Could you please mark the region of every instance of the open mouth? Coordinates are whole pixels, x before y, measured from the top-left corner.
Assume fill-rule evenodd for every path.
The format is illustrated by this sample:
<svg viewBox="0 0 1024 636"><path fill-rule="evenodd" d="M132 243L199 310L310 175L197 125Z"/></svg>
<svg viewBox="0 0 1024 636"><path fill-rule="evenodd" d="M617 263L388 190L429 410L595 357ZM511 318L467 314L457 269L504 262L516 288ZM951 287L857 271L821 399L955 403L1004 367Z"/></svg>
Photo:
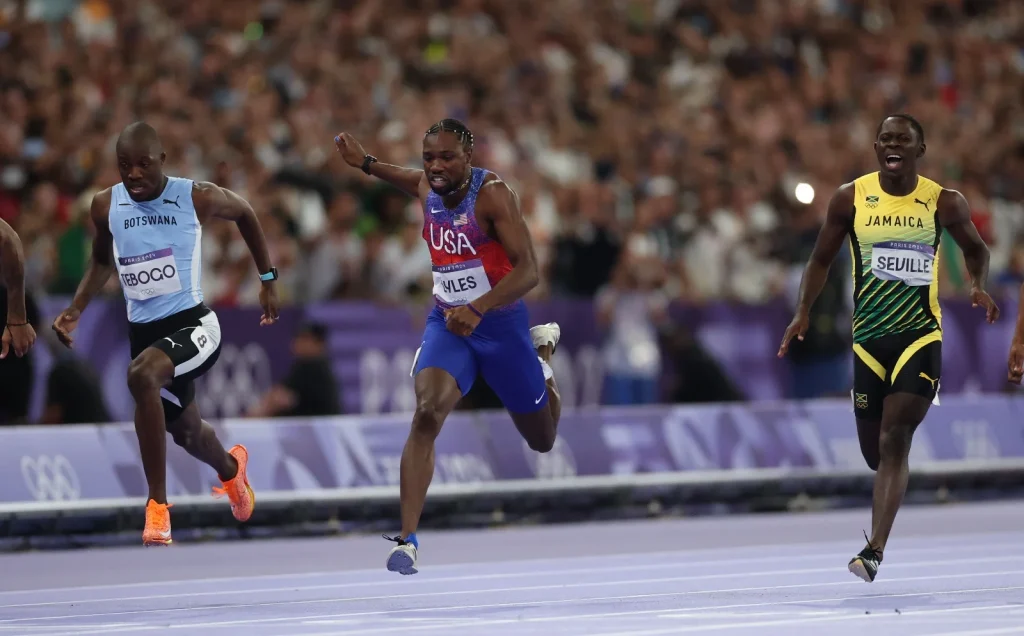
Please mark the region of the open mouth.
<svg viewBox="0 0 1024 636"><path fill-rule="evenodd" d="M144 193L146 189L144 185L140 184L128 186L128 190L131 194L136 195L140 195Z"/></svg>
<svg viewBox="0 0 1024 636"><path fill-rule="evenodd" d="M430 185L434 187L443 187L449 184L448 179L442 176L435 176L430 176L429 181Z"/></svg>
<svg viewBox="0 0 1024 636"><path fill-rule="evenodd" d="M887 168L891 169L895 169L899 168L902 164L903 159L899 155L891 154L885 157L885 164Z"/></svg>

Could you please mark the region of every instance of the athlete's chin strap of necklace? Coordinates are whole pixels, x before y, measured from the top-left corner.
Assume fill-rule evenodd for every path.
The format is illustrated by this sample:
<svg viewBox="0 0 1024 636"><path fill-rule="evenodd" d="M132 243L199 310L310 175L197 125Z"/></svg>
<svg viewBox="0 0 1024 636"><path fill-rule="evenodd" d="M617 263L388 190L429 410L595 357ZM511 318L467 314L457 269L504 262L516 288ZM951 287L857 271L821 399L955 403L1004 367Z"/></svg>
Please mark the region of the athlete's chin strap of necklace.
<svg viewBox="0 0 1024 636"><path fill-rule="evenodd" d="M469 184L472 180L472 170L470 167L469 174L465 176L460 185L445 196L451 196L458 193L467 188Z"/></svg>

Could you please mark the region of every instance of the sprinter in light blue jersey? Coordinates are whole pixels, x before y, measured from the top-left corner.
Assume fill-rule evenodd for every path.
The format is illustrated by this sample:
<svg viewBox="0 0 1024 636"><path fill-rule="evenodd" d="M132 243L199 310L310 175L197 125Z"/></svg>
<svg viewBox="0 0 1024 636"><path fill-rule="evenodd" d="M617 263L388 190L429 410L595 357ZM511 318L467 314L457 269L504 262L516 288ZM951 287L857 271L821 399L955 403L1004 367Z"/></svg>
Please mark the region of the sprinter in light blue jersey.
<svg viewBox="0 0 1024 636"><path fill-rule="evenodd" d="M247 451L241 444L226 452L209 423L202 420L194 399L194 380L212 367L220 353L221 330L216 315L204 303L200 286L202 225L212 217L235 221L253 256L263 283L259 296L263 311L261 325L272 325L278 317L275 283L277 273L271 262L262 229L251 206L238 195L217 185L163 175L165 154L155 129L140 121L125 128L117 140L116 153L122 183L97 193L92 202L91 215L96 231L90 264L69 308L57 317L52 327L65 346L72 347L71 335L85 307L116 270L126 300L132 358L127 382L136 403L135 426L149 492L143 541L145 545L170 545L171 530L166 491L166 434L193 456L215 469L224 486L214 491L229 498L234 516L240 521L249 520L256 500L246 477Z"/></svg>

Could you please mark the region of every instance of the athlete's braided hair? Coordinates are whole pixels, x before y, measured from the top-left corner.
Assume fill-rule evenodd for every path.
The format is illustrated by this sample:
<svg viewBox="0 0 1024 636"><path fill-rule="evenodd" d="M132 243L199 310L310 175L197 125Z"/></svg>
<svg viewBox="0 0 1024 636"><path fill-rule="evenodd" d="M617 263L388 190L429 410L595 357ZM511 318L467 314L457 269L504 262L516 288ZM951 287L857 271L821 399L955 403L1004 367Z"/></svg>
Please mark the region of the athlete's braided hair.
<svg viewBox="0 0 1024 636"><path fill-rule="evenodd" d="M887 116L880 122L876 131L876 138L878 137L884 124L888 119L893 118L902 119L908 122L914 131L918 134L919 142L923 144L925 141L925 135L922 125L911 115L903 113L895 113Z"/></svg>
<svg viewBox="0 0 1024 636"><path fill-rule="evenodd" d="M462 144L464 149L468 150L473 148L474 138L472 133L465 124L458 120L450 118L446 118L434 124L426 131L425 136L439 133L443 131L454 133Z"/></svg>

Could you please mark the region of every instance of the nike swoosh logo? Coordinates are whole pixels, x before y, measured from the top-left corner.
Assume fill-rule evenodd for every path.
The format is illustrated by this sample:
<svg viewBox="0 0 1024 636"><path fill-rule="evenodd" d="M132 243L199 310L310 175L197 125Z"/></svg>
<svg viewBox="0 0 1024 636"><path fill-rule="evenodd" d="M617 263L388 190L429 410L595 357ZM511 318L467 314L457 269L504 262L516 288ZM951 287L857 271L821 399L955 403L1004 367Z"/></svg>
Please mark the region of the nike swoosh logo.
<svg viewBox="0 0 1024 636"><path fill-rule="evenodd" d="M542 401L546 394L546 390L540 397L535 400L535 405L540 403Z"/></svg>
<svg viewBox="0 0 1024 636"><path fill-rule="evenodd" d="M432 208L430 210L432 214L439 214L443 213L443 210L440 210Z"/></svg>

